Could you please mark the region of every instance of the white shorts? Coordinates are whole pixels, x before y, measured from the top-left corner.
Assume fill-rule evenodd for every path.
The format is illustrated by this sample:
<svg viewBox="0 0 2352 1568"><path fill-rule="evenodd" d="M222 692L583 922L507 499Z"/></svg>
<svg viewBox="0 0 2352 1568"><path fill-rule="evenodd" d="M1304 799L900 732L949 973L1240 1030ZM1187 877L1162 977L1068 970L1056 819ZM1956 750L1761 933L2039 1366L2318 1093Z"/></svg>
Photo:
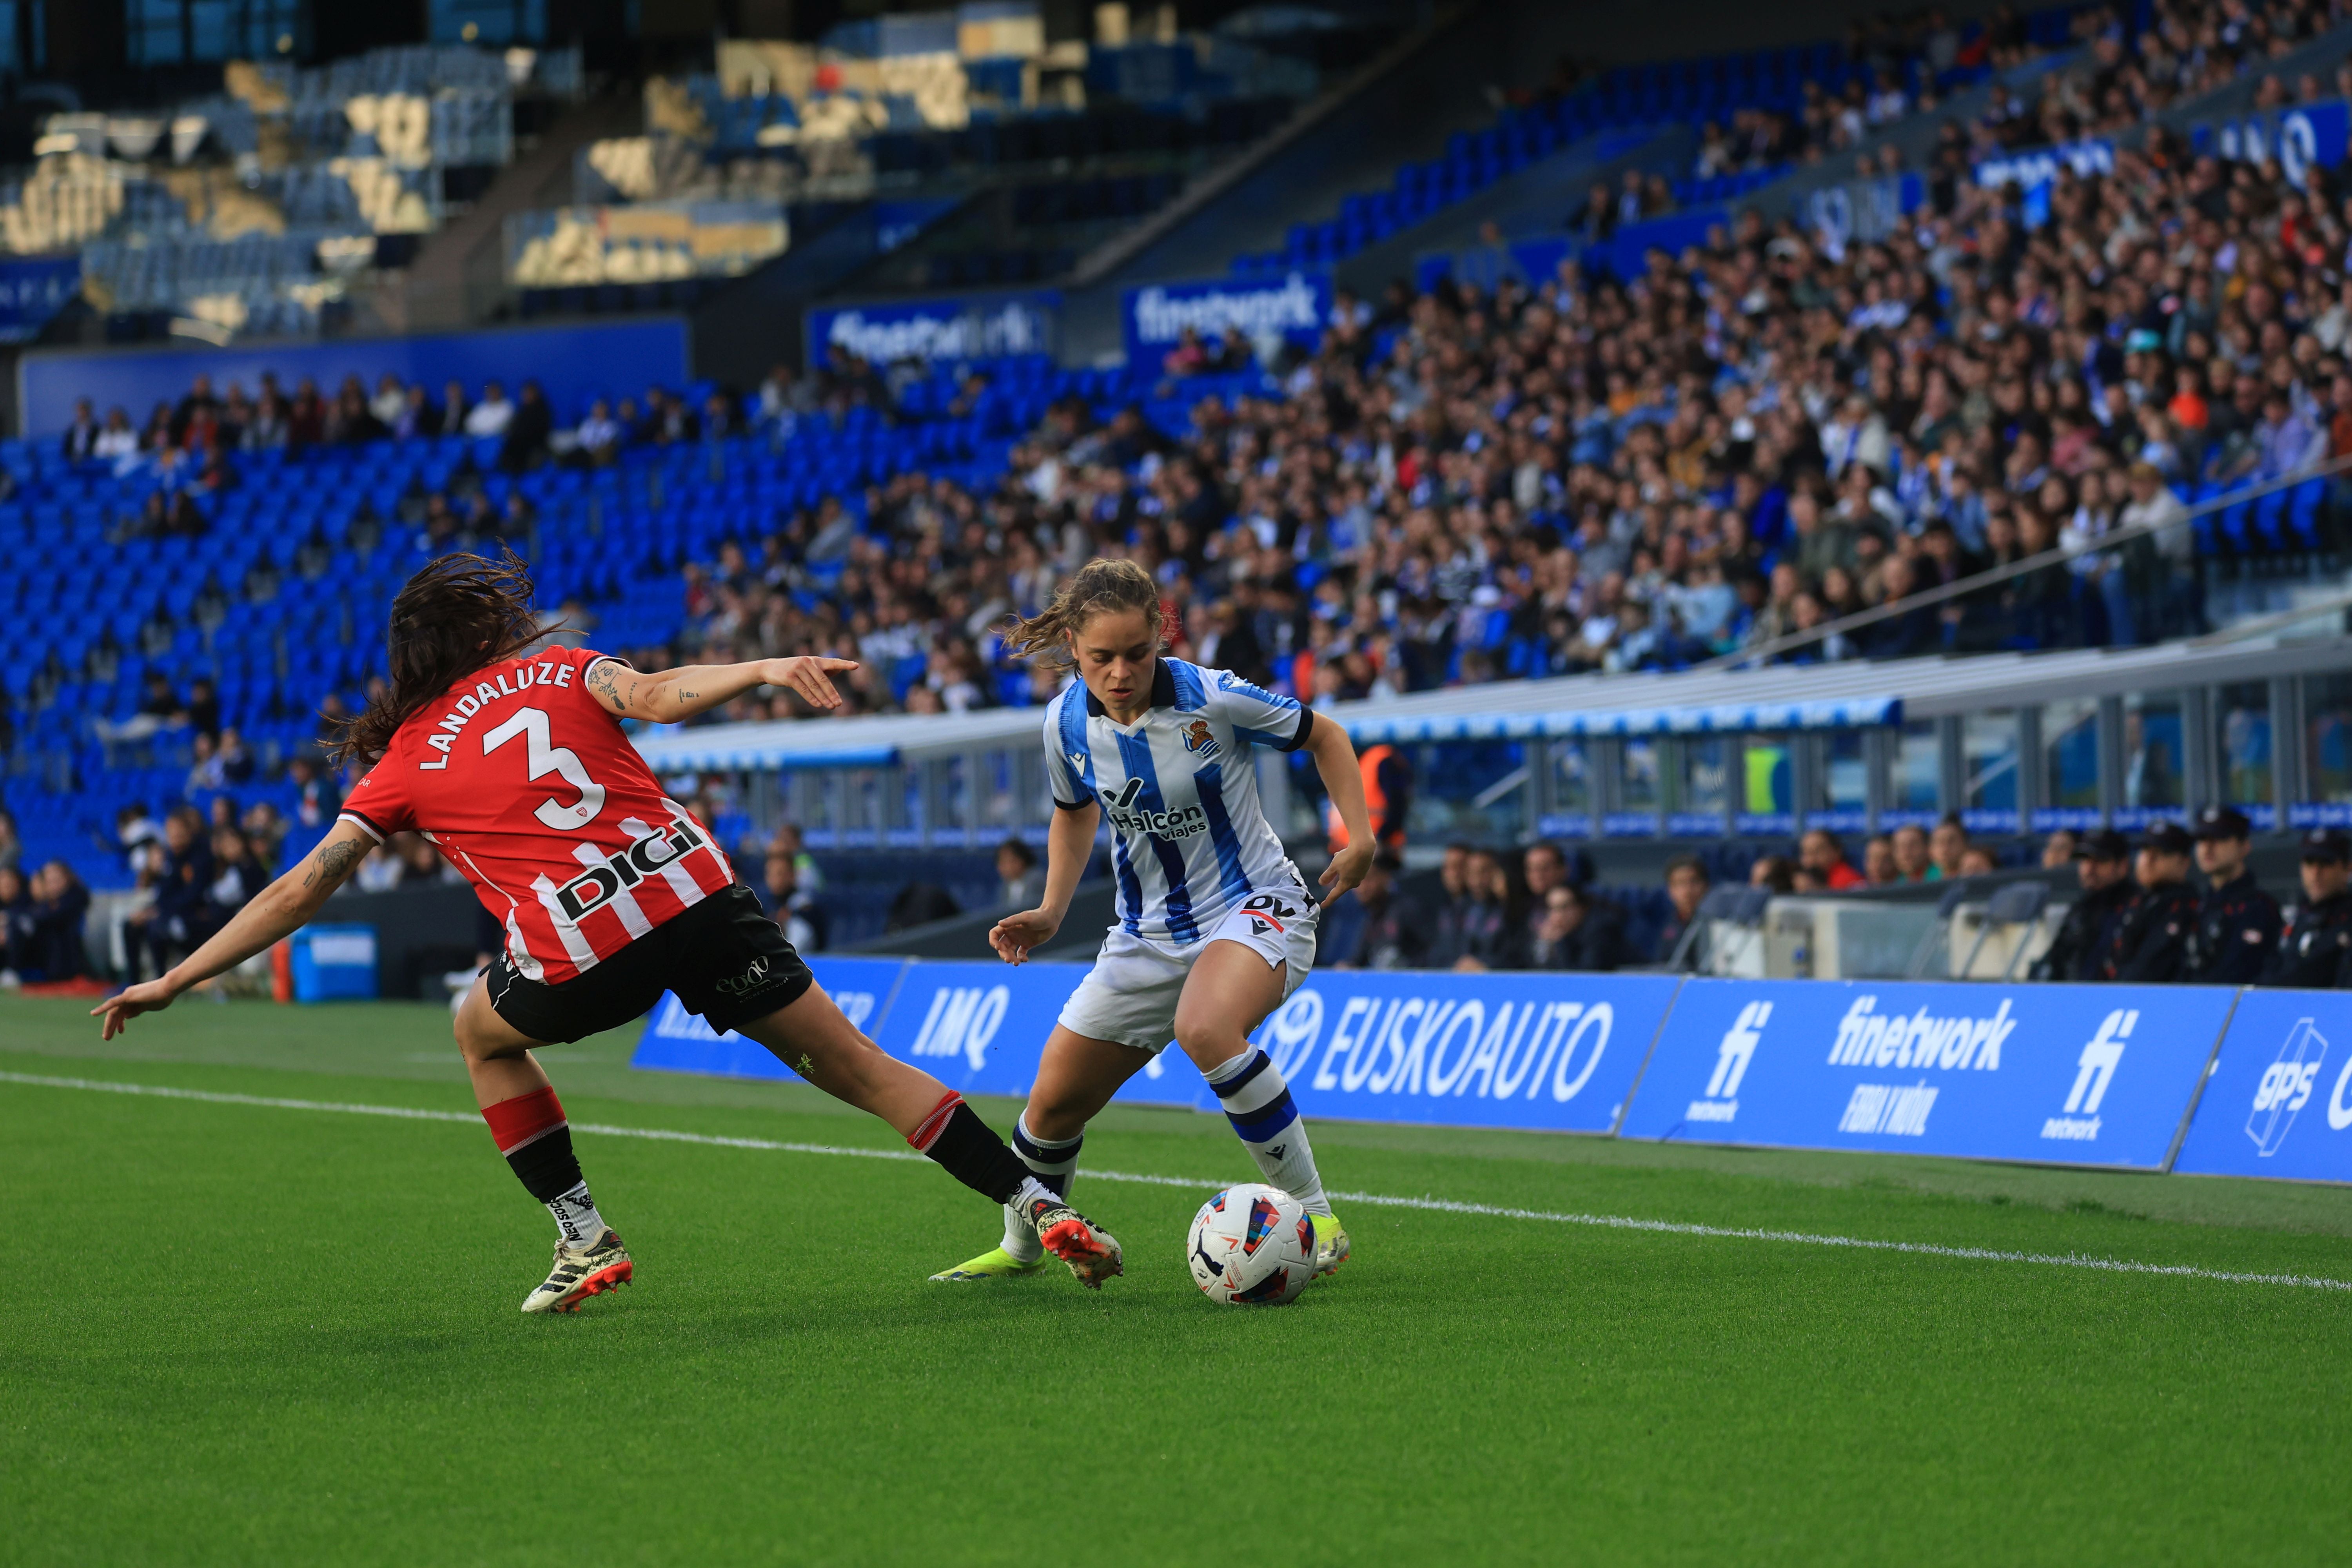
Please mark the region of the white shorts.
<svg viewBox="0 0 2352 1568"><path fill-rule="evenodd" d="M1255 895L1223 917L1202 940L1177 949L1112 927L1093 967L1064 1005L1058 1023L1083 1037L1121 1044L1157 1054L1172 1041L1178 1002L1193 964L1213 942L1231 941L1248 946L1269 964L1286 968L1282 995L1286 1000L1312 971L1321 908L1293 892Z"/></svg>

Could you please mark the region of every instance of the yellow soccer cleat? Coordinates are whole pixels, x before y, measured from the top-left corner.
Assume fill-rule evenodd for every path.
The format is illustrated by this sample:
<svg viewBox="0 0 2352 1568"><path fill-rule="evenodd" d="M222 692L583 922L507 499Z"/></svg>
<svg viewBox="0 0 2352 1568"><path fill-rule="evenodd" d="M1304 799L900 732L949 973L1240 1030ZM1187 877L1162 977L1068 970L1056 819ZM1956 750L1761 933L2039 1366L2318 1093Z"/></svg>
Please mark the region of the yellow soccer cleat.
<svg viewBox="0 0 2352 1568"><path fill-rule="evenodd" d="M579 1249L559 1240L554 1248L551 1274L526 1298L520 1310L525 1313L575 1313L584 1300L633 1281L633 1263L616 1233L607 1228L594 1246Z"/></svg>
<svg viewBox="0 0 2352 1568"><path fill-rule="evenodd" d="M1315 1237L1314 1275L1318 1278L1332 1274L1349 1257L1350 1244L1348 1234L1333 1215L1309 1215Z"/></svg>
<svg viewBox="0 0 2352 1568"><path fill-rule="evenodd" d="M935 1282L979 1282L998 1279L1021 1277L1036 1272L1045 1267L1051 1256L1042 1252L1038 1258L1026 1261L1015 1259L1000 1246L984 1254L929 1277Z"/></svg>

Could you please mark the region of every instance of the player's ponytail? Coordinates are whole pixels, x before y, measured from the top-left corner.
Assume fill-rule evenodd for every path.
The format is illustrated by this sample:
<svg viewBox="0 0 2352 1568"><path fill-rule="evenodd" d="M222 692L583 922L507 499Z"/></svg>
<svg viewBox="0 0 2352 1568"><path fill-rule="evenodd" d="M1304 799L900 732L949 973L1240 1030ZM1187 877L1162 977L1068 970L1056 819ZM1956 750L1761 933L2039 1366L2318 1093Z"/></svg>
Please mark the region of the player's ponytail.
<svg viewBox="0 0 2352 1568"><path fill-rule="evenodd" d="M328 760L335 765L380 758L401 724L471 673L521 653L546 634L533 608L534 586L526 563L504 548L496 561L469 553L451 553L433 561L412 576L393 602L388 636L389 688L328 741Z"/></svg>
<svg viewBox="0 0 2352 1568"><path fill-rule="evenodd" d="M1159 587L1149 574L1130 560L1098 558L1090 562L1059 586L1049 604L1035 617L1017 618L1006 635L1007 645L1022 655L1065 666L1072 661L1067 639L1097 614L1141 611L1164 641Z"/></svg>

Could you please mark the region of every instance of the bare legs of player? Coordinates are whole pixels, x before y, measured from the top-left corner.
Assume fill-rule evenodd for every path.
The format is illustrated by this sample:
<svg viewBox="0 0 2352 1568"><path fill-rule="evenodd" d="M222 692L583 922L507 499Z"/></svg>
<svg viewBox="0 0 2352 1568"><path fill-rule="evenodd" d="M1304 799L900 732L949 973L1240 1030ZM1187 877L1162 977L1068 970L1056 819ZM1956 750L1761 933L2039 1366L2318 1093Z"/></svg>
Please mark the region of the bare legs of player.
<svg viewBox="0 0 2352 1568"><path fill-rule="evenodd" d="M885 1121L903 1136L911 1136L949 1091L930 1075L887 1055L853 1026L820 986L814 985L788 1006L740 1026L740 1032L766 1047L809 1082L842 1100ZM457 1016L455 1030L479 1105L485 1108L551 1087L549 1079L530 1052L546 1045L521 1034L497 1014L479 978Z"/></svg>
<svg viewBox="0 0 2352 1568"><path fill-rule="evenodd" d="M820 985L814 985L785 1008L739 1026L739 1032L762 1045L807 1081L837 1099L881 1119L909 1138L949 1092L940 1079L889 1055L851 1024Z"/></svg>
<svg viewBox="0 0 2352 1568"><path fill-rule="evenodd" d="M1245 943L1215 940L1195 963L1180 996L1175 1023L1176 1043L1205 1075L1249 1048L1246 1037L1281 1000L1286 975ZM1076 1138L1125 1081L1150 1062L1149 1053L1133 1047L1081 1036L1057 1024L1048 1039L1025 1113L1025 1124L1035 1138L1057 1142Z"/></svg>
<svg viewBox="0 0 2352 1568"><path fill-rule="evenodd" d="M547 1075L529 1052L546 1044L525 1037L498 1015L488 997L485 981L478 977L456 1016L454 1029L457 1044L467 1067L478 1105L483 1109L551 1087Z"/></svg>

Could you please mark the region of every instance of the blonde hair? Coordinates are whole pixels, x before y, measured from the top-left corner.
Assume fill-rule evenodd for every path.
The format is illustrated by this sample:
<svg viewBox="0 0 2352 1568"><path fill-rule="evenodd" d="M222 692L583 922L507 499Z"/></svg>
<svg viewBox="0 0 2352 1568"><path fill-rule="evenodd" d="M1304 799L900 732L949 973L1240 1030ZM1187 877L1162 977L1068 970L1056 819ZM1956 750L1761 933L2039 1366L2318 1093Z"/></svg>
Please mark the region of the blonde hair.
<svg viewBox="0 0 2352 1568"><path fill-rule="evenodd" d="M1024 656L1063 665L1072 662L1067 638L1097 615L1132 610L1143 612L1151 627L1156 650L1164 644L1159 589L1151 576L1131 560L1096 558L1061 584L1045 608L1034 616L1016 619L1006 637L1007 644Z"/></svg>

